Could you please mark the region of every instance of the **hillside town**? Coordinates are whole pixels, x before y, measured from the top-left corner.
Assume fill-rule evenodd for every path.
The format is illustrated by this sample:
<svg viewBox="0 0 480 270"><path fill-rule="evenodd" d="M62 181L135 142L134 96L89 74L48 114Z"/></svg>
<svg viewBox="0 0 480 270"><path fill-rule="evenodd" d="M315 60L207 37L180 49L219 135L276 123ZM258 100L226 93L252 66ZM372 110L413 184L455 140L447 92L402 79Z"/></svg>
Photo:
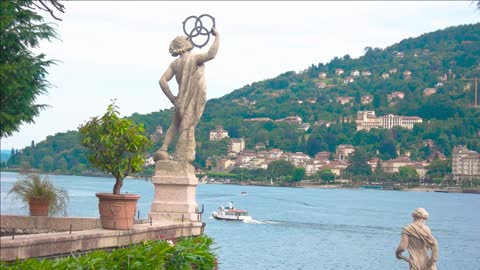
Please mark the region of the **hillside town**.
<svg viewBox="0 0 480 270"><path fill-rule="evenodd" d="M261 143L256 144L254 149L246 149L245 138L230 138L228 132L222 126L218 126L209 132L209 141L228 140L228 150L223 156L209 157L206 162L205 169L214 172L229 172L236 168L240 168L252 170L257 169L267 169L269 164L274 161L283 160L291 163L296 167L304 168L306 177L312 176L323 170L328 170L335 175L336 181L349 182L348 176L345 171L349 165L349 159L355 151L355 147L349 144L339 144L334 152L320 151L313 158L302 152L293 153L274 148L267 150L265 144ZM379 169L388 174L398 173L401 167L410 167L415 169L421 182L425 179L431 163L434 159L443 161L447 159L444 154L434 150L427 160L415 161L411 160L409 151L391 160L382 160L377 157L370 159L367 163L371 167L372 173ZM452 156L452 172L451 177L458 185L465 181L470 181L480 178L480 154L469 149L465 146L460 145L453 148ZM357 131L362 130L368 131L373 128L391 129L396 126L412 129L414 124L423 122L420 117L406 117L391 115L377 117L374 111L359 111L355 120L357 127ZM244 121L266 121L285 122L295 126L299 129L309 129L309 123L303 123L299 116L291 116L283 119L273 120L268 118L256 119L248 119ZM424 146L434 148L434 141L429 139L424 141ZM153 159L149 157L146 161L146 165L154 165ZM160 126L156 132L162 132Z"/></svg>

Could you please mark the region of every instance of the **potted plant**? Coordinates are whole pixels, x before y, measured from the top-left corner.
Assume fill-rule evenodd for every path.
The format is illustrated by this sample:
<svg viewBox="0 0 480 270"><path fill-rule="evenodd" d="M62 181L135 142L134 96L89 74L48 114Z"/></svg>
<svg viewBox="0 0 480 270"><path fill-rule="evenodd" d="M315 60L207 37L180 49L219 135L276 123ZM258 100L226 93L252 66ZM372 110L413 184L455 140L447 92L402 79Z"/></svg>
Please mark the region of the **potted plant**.
<svg viewBox="0 0 480 270"><path fill-rule="evenodd" d="M119 118L118 108L115 104L115 100L108 106L107 111L102 117L94 117L89 121L79 127L79 131L81 135L81 144L88 149L88 160L92 166L106 173L110 173L115 177L115 182L112 193L95 193L99 200L99 208L102 227L106 229L129 229L133 228L134 218L137 202L140 196L132 194L122 194L120 193L124 178L132 174L141 170L144 163L144 153L150 142L148 138L144 135L144 130L143 125L137 125L131 120L124 118Z"/></svg>
<svg viewBox="0 0 480 270"><path fill-rule="evenodd" d="M8 193L8 195L13 194L14 198L20 200L29 206L30 216L44 216L61 214L66 215L66 209L69 198L68 192L64 189L53 185L53 183L48 180L48 176L41 177L39 174L31 173L22 173Z"/></svg>

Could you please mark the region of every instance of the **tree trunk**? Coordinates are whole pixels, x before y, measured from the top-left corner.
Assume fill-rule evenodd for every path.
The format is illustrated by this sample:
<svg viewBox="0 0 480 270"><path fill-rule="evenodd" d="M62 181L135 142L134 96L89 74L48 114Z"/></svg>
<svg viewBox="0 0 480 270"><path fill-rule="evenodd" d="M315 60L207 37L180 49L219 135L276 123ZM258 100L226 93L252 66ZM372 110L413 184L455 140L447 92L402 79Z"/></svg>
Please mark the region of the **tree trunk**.
<svg viewBox="0 0 480 270"><path fill-rule="evenodd" d="M121 188L123 184L123 181L119 179L116 179L116 182L113 188L113 194L119 195L120 193Z"/></svg>

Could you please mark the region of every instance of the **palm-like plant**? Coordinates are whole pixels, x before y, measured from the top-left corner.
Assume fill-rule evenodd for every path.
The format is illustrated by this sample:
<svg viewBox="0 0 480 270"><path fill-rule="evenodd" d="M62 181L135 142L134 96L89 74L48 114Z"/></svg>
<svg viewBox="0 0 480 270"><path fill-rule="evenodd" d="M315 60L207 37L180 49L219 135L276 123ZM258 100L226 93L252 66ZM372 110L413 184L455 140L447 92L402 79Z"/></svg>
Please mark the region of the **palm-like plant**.
<svg viewBox="0 0 480 270"><path fill-rule="evenodd" d="M31 200L36 198L47 199L49 202L49 215L55 215L59 214L66 215L67 204L69 201L69 197L68 192L64 189L53 185L53 183L48 180L48 176L44 176L43 180L39 174L30 173L22 174L18 181L13 186L7 195L13 194L14 198L23 202L28 205Z"/></svg>

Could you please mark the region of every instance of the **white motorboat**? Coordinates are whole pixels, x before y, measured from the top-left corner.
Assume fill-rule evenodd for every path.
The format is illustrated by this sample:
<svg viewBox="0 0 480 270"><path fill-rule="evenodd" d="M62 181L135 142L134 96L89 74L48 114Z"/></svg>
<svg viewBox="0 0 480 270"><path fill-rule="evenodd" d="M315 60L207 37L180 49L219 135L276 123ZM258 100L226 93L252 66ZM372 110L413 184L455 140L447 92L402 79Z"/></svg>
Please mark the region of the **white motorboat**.
<svg viewBox="0 0 480 270"><path fill-rule="evenodd" d="M233 205L233 202L230 202L228 207L222 207L224 206L219 207L218 211L213 211L212 216L216 219L223 220L236 221L240 221L251 220L252 218L253 217L249 216L248 211L240 209L236 209Z"/></svg>

